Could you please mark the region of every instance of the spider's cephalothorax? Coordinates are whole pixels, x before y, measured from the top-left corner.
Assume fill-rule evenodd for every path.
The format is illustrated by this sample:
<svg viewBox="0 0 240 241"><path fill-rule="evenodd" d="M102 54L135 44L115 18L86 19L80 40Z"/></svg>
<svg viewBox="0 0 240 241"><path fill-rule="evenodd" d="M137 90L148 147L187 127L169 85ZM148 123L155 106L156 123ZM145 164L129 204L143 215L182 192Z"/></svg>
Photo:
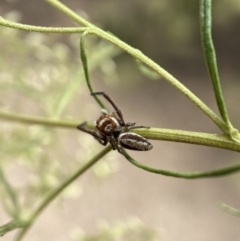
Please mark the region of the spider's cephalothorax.
<svg viewBox="0 0 240 241"><path fill-rule="evenodd" d="M104 109L102 110L102 114L97 120L95 124L97 131L87 130L89 129L84 128L85 122L77 126L78 129L85 132L90 134L96 139L103 145L107 145L108 141L112 146L113 150L118 150L121 154L121 147L132 150L143 151L151 150L153 147L149 141L143 137L135 133L129 132L129 130L137 128L149 128L144 126L136 126L135 123L125 123L121 110L117 106L114 102L108 95L103 92L95 92L91 95L103 95L110 103L114 108L116 112L110 114Z"/></svg>
<svg viewBox="0 0 240 241"><path fill-rule="evenodd" d="M96 127L98 131L102 134L106 136L110 136L113 135L116 137L118 136L121 131L122 126L121 126L120 122L112 112L112 114L108 114L106 110L104 109L100 112L102 112L102 114L97 120L95 124Z"/></svg>

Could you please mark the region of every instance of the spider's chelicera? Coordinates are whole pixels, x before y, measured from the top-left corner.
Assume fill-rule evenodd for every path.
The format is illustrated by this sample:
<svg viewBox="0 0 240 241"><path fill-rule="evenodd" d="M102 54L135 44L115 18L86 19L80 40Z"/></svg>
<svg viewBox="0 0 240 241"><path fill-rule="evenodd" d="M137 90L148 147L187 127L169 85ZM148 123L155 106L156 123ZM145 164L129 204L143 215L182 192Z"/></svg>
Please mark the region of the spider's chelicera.
<svg viewBox="0 0 240 241"><path fill-rule="evenodd" d="M121 111L115 103L106 93L102 92L95 92L90 95L101 95L106 98L113 107L116 110L110 114L104 108L101 112L101 116L97 120L95 125L97 130L93 131L85 128L86 122L83 123L77 126L77 130L78 129L91 135L101 144L105 146L109 143L111 144L113 150L117 150L121 153L120 147L132 150L141 151L147 151L153 148L152 144L146 139L140 135L128 131L133 129L140 128L150 128L140 125L134 125L136 124L131 122L125 123L123 116Z"/></svg>

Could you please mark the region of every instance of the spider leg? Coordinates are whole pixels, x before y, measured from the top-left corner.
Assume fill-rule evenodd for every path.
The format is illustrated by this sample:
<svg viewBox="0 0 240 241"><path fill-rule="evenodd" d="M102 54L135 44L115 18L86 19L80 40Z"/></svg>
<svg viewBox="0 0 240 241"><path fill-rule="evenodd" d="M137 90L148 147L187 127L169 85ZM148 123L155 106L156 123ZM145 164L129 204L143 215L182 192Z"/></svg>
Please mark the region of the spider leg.
<svg viewBox="0 0 240 241"><path fill-rule="evenodd" d="M111 145L112 145L112 149L115 150L117 149L120 154L121 152L121 150L115 138L113 137L115 136L110 136L108 140Z"/></svg>
<svg viewBox="0 0 240 241"><path fill-rule="evenodd" d="M98 132L87 129L82 126L86 125L87 122L84 122L80 124L77 126L77 130L78 129L93 136L95 139L99 141L99 143L105 146L107 145L108 141L105 136L99 134Z"/></svg>
<svg viewBox="0 0 240 241"><path fill-rule="evenodd" d="M148 129L151 127L139 125L135 126L136 125L133 126L132 124L131 126L127 126L128 131L129 130L133 129L137 129L144 128Z"/></svg>
<svg viewBox="0 0 240 241"><path fill-rule="evenodd" d="M135 126L136 123L134 122L129 122L128 123L127 122L125 126L127 127L130 127Z"/></svg>
<svg viewBox="0 0 240 241"><path fill-rule="evenodd" d="M103 95L103 97L109 101L109 102L113 107L116 111L122 123L122 125L125 125L125 120L124 122L123 116L121 111L113 100L104 92L92 92L91 95Z"/></svg>

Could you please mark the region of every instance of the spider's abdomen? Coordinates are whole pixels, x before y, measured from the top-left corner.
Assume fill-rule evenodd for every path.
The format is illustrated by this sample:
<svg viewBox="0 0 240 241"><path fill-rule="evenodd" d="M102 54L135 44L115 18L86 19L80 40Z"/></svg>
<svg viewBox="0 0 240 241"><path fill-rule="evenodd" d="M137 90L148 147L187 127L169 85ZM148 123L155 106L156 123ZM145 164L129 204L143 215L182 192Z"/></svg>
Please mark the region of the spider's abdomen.
<svg viewBox="0 0 240 241"><path fill-rule="evenodd" d="M108 114L104 114L99 117L99 118L96 122L96 127L102 134L106 136L110 136L117 133L120 133L121 129L121 127L117 119L114 117Z"/></svg>
<svg viewBox="0 0 240 241"><path fill-rule="evenodd" d="M132 150L143 151L147 151L152 149L153 147L152 145L148 140L141 136L137 134L129 132L127 132L119 135L118 140L118 144L124 148Z"/></svg>

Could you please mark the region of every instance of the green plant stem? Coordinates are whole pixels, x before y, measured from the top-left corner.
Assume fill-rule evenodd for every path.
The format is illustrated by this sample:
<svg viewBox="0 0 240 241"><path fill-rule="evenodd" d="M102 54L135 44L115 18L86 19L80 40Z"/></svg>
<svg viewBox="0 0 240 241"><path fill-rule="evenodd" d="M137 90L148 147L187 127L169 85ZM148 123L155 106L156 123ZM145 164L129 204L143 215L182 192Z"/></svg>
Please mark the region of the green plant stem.
<svg viewBox="0 0 240 241"><path fill-rule="evenodd" d="M60 117L63 112L64 109L67 105L72 99L74 95L78 90L79 93L79 88L78 88L80 84L84 80L83 75L84 77L84 69L80 68L78 72L77 77L71 81L65 89L59 96L55 109L55 117ZM90 59L89 71L92 71L102 63L106 62L109 58L112 58L119 55L121 53L120 49L110 44L103 47L102 47L100 43L98 47L91 56Z"/></svg>
<svg viewBox="0 0 240 241"><path fill-rule="evenodd" d="M90 81L88 67L88 62L86 53L85 48L84 42L85 40L85 36L89 33L85 32L84 32L81 37L80 40L80 56L82 61L85 77L88 88L91 94L92 93L94 92ZM101 108L106 109L106 108L102 102L98 97L99 96L93 95L94 98Z"/></svg>
<svg viewBox="0 0 240 241"><path fill-rule="evenodd" d="M35 32L52 33L64 33L62 34L69 33L81 33L85 31L86 31L87 28L83 27L69 27L65 28L61 27L45 27L29 25L17 23L10 21L5 19L0 16L0 25L3 26L20 30L23 30Z"/></svg>
<svg viewBox="0 0 240 241"><path fill-rule="evenodd" d="M212 0L200 0L200 21L201 33L202 45L205 58L206 65L208 69L209 75L212 82L213 87L219 111L223 119L228 126L229 128L229 133L232 128L228 115L224 99L222 92L220 80L217 66L217 62L215 50L212 38L211 30L212 24L212 9L211 4L212 6Z"/></svg>
<svg viewBox="0 0 240 241"><path fill-rule="evenodd" d="M73 11L59 1L55 0L43 0L53 6L54 8L60 10L58 11L62 12L69 17L75 21L79 24L83 26L90 27L96 27L88 21L81 17Z"/></svg>
<svg viewBox="0 0 240 241"><path fill-rule="evenodd" d="M193 132L181 130L166 129L160 128L152 128L148 129L143 129L131 130L134 132L143 136L148 139L155 140L160 140L177 142L207 146L221 148L230 150L240 152L240 144L235 142L228 138L228 136L223 134L214 134L198 132Z"/></svg>
<svg viewBox="0 0 240 241"><path fill-rule="evenodd" d="M123 150L123 154L130 163L131 163L135 166L144 170L152 173L159 174L166 176L176 177L177 178L192 179L203 178L218 177L234 173L235 172L240 171L240 164L236 164L234 165L228 166L221 168L203 172L173 172L168 170L158 169L153 168L142 164L133 159L125 150Z"/></svg>
<svg viewBox="0 0 240 241"><path fill-rule="evenodd" d="M47 118L41 117L30 116L26 115L21 115L13 113L8 112L0 111L0 119L5 120L22 123L25 124L31 124L42 125L51 127L70 128L76 128L76 126L82 121L77 122L75 121L54 119Z"/></svg>
<svg viewBox="0 0 240 241"><path fill-rule="evenodd" d="M22 228L26 226L28 223L26 221L18 220L14 220L0 227L0 237L5 235L6 233L18 228Z"/></svg>
<svg viewBox="0 0 240 241"><path fill-rule="evenodd" d="M63 183L56 189L46 197L38 207L34 210L27 223L19 233L16 238L16 241L21 241L24 236L33 223L40 214L58 195L60 193L67 187L75 180L91 167L99 160L104 156L112 149L110 145L105 148L99 153L90 160L83 166L78 170Z"/></svg>
<svg viewBox="0 0 240 241"><path fill-rule="evenodd" d="M12 213L14 218L17 219L19 218L20 210L18 199L17 195L15 191L6 178L1 167L0 168L0 181L5 188L6 191L11 201L13 208L13 209Z"/></svg>
<svg viewBox="0 0 240 241"><path fill-rule="evenodd" d="M238 217L240 217L240 210L232 207L224 203L219 203L219 207L223 210L229 213Z"/></svg>
<svg viewBox="0 0 240 241"><path fill-rule="evenodd" d="M157 140L180 142L192 144L196 144L206 146L222 148L234 151L240 152L240 144L235 142L231 140L225 135L213 134L197 132L193 132L178 130L167 129L157 128L151 128L149 129L137 129L132 131L139 134L148 139ZM6 112L0 111L0 119L11 121L18 122L25 124L34 124L47 126L59 128L75 128L79 123L84 122L83 120L79 121L52 119L40 117L36 117L24 115L20 115L13 113ZM94 130L94 126L88 124L86 127Z"/></svg>
<svg viewBox="0 0 240 241"><path fill-rule="evenodd" d="M195 95L175 78L170 74L149 58L140 51L130 46L113 35L100 29L89 22L84 20L71 10L63 4L58 1L54 0L44 0L46 1L71 18L79 24L84 26L89 27L87 31L89 34L93 34L98 36L112 43L131 55L135 58L139 60L161 76L186 96L194 103L214 122L224 133L228 133L228 127L212 110Z"/></svg>

